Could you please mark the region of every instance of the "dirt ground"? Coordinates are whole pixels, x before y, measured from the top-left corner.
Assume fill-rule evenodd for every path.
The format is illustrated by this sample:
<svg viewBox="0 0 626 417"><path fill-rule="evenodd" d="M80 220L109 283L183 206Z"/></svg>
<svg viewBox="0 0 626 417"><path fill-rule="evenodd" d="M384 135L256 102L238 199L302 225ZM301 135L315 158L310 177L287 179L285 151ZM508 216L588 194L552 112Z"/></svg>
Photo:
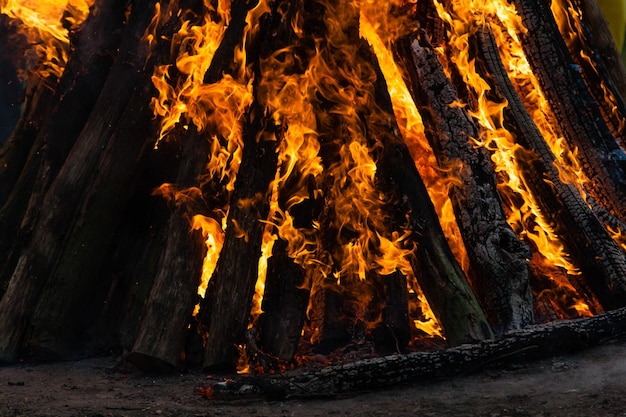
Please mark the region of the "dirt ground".
<svg viewBox="0 0 626 417"><path fill-rule="evenodd" d="M0 368L0 416L49 417L83 416L87 417L192 416L241 416L245 417L334 416L406 416L521 417L626 416L626 342L619 341L566 356L557 356L537 361L521 362L480 370L472 374L433 381L425 381L406 386L338 397L274 402L260 400L214 401L196 394L196 389L206 384L207 375L197 372L189 372L171 376L149 376L133 370L130 366L118 366L113 358L98 358L73 362L49 364L20 364Z"/></svg>

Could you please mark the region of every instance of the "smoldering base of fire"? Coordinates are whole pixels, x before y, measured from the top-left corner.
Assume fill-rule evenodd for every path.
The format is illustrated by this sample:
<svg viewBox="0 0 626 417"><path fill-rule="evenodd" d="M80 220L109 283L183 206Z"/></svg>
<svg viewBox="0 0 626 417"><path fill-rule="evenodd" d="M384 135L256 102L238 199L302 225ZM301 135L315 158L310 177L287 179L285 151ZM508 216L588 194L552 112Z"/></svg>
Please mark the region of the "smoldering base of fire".
<svg viewBox="0 0 626 417"><path fill-rule="evenodd" d="M489 366L537 359L553 355L569 353L613 340L626 339L626 307L590 317L530 326L522 330L512 331L497 339L462 345L436 352L416 352L366 359L314 369L301 369L276 375L230 377L224 381L218 378L199 389L197 393L216 400L232 400L255 397L262 397L269 400L306 397L332 397L355 391L426 382L433 379L471 373Z"/></svg>

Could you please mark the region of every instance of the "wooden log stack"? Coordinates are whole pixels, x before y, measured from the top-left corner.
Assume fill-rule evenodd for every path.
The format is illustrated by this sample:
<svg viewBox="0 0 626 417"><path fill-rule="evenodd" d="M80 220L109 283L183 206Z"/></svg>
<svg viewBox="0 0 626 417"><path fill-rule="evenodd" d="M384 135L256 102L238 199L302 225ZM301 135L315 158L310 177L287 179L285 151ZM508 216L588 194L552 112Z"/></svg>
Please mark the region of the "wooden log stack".
<svg viewBox="0 0 626 417"><path fill-rule="evenodd" d="M543 308L564 315L542 301L557 286L549 275L563 270L537 267L538 248L509 223L510 211L499 191L500 175L492 164L493 150L476 144L484 129L475 118L480 100L451 62L439 58L453 29L438 16L439 8L456 8L454 1L419 0L415 8L388 7L387 16L402 16L399 35L389 36L386 43L423 119L426 151L418 159L404 136L394 91L383 74L381 58L363 37L361 21L371 11L364 5L343 1L232 1L227 18L220 2L182 1L165 5L151 0L96 0L87 19L73 35L67 66L60 80L32 78L22 117L0 151L0 362L26 357L66 359L120 347L132 363L143 370L172 371L189 365L233 370L245 350L268 367L293 362L307 343L319 354L369 343L381 354L406 352L419 333L414 324L432 312L448 347L497 339L492 348L448 350L447 356L483 351L503 353L512 337L543 318ZM576 153L589 182L580 187L560 175L556 159L504 65L489 22L467 37L478 74L489 87L488 99L503 104L503 124L515 139L518 173L579 273L571 280L593 313L626 307L626 217L626 158L621 122L625 120L620 71L610 71L597 53L582 64L576 48L593 48L592 39L566 44L545 1L514 0L515 7L526 29L517 34L558 124L555 128ZM201 86L192 111L206 114L206 123L189 115L192 103L176 103L185 112L156 147L160 119L152 111L165 82L173 93L161 106L174 106L193 48L210 38L219 40L198 77ZM427 171L438 172L452 185L445 190L461 236L446 236L424 178ZM198 296L207 250L207 234L191 224L197 214L226 229L218 231L221 250L203 297ZM250 97L235 104L237 129L224 127L217 117L237 96L216 87L233 82ZM260 316L250 316L268 236L273 243L267 265ZM452 253L451 240L461 241L467 253L467 266ZM588 15L579 27L602 33L602 21ZM230 178L209 168L223 159L233 168ZM153 191L166 182L176 194L169 202ZM192 41L208 21L224 29ZM533 334L515 341L515 350L542 338ZM228 147L235 130L241 133L240 149ZM558 343L553 328L546 328L546 343ZM424 167L426 152L433 153L433 166ZM155 74L165 68L168 76L158 81ZM609 106L599 90L612 94Z"/></svg>

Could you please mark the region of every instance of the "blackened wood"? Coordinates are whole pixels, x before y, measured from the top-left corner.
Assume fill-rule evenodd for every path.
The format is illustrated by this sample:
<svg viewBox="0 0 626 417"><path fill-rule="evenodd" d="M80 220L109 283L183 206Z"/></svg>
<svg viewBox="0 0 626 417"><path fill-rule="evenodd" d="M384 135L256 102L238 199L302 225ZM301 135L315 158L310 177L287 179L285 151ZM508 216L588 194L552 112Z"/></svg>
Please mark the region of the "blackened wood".
<svg viewBox="0 0 626 417"><path fill-rule="evenodd" d="M622 308L592 317L566 321L557 321L540 325L535 325L508 333L497 339L470 345L464 345L437 352L419 352L360 360L355 362L330 366L316 371L282 374L278 377L245 377L213 385L211 393L214 399L242 398L262 395L269 399L325 396L398 385L457 375L475 371L495 363L541 358L557 354L569 353L622 337L626 334L626 309Z"/></svg>
<svg viewBox="0 0 626 417"><path fill-rule="evenodd" d="M69 225L73 224L90 180L97 171L98 161L113 132L111 127L119 121L134 90L146 58L145 52L140 46L141 38L150 19L153 8L147 2L138 2L131 17L120 52L111 71L117 76L108 78L103 87L103 91L94 107L94 117L89 118L61 169L52 182L41 203L40 213L34 226L32 239L22 252L5 293L0 303L0 358L9 360L16 355L32 316L33 309L50 275L54 270L64 252Z"/></svg>
<svg viewBox="0 0 626 417"><path fill-rule="evenodd" d="M42 81L27 101L26 109L8 141L3 146L0 150L0 299L6 290L10 278L18 258L23 239L17 235L23 215L25 205L31 196L32 185L37 175L42 157L42 149L34 144L39 133L44 116L53 96L53 92ZM28 185L17 187L16 183Z"/></svg>
<svg viewBox="0 0 626 417"><path fill-rule="evenodd" d="M589 208L573 184L562 182L555 164L555 157L523 105L506 73L499 56L495 40L488 29L484 28L478 35L484 68L478 64L477 69L495 87L491 94L493 99L499 101L506 99L508 107L504 110L509 129L516 134L516 140L521 146L516 152L516 158L521 169L520 173L533 194L544 216L565 245L573 263L581 269L586 283L600 299L605 308L609 309L624 306L626 302L626 259L624 253L607 232L596 216Z"/></svg>
<svg viewBox="0 0 626 417"><path fill-rule="evenodd" d="M55 92L49 89L49 81L42 81L14 133L14 138L26 151L28 156L6 162L8 167L0 175L2 192L0 215L0 263L3 267L0 273L0 281L7 282L14 269L21 251L31 238L33 226L39 215L45 193L54 179L73 145L84 126L107 78L110 68L117 53L124 23L125 2L116 0L104 0L96 3L94 7L98 11L87 18L78 34L72 38L73 45L77 48L70 58ZM14 177L18 163L20 177Z"/></svg>
<svg viewBox="0 0 626 417"><path fill-rule="evenodd" d="M610 86L615 88L620 96L622 103L626 96L626 70L620 56L621 52L617 50L616 42L613 38L609 29L608 24L600 8L597 0L572 0L574 4L579 4L582 11L582 22L590 32L590 36L586 37L590 42L590 49L594 51L594 55L602 61L610 78Z"/></svg>
<svg viewBox="0 0 626 417"><path fill-rule="evenodd" d="M287 246L285 241L279 239L274 245L272 255L268 260L267 273L262 308L263 312L259 318L259 332L261 349L265 352L286 361L292 361L296 352L304 322L309 299L309 291L304 288L305 270L291 259L285 251Z"/></svg>
<svg viewBox="0 0 626 417"><path fill-rule="evenodd" d="M0 207L4 206L12 192L25 167L26 160L27 160L39 131L47 109L53 96L53 92L46 86L44 81L41 81L35 89L26 97L25 109L7 141L3 143L0 149Z"/></svg>
<svg viewBox="0 0 626 417"><path fill-rule="evenodd" d="M176 178L182 151L182 141L170 139L159 144L158 148L142 154L142 159L138 162L133 180L133 193L122 215L122 223L116 233L117 236L109 252L109 262L103 269L102 275L112 279L111 285L106 291L103 310L90 330L89 346L121 346L126 351L130 352L136 339L143 311L150 294L157 271L162 248L167 239L167 230L168 220L172 210L162 195L154 195L153 191L159 186Z"/></svg>
<svg viewBox="0 0 626 417"><path fill-rule="evenodd" d="M611 214L624 222L626 218L626 155L618 145L603 119L597 105L587 90L578 68L573 61L559 32L547 2L540 0L514 0L513 2L527 30L520 37L528 60L542 87L543 92L551 107L570 147L578 149L578 157L583 170L589 180L587 187L589 194L599 203L608 209Z"/></svg>
<svg viewBox="0 0 626 417"><path fill-rule="evenodd" d="M277 164L276 141L263 139L269 133L267 124L271 122L263 116L263 112L257 104L250 112L249 120L244 131L244 147L240 166L232 198L224 244L214 273L209 283L202 306L210 314L206 328L208 336L204 361L205 368L236 365L237 355L236 345L243 343L243 336L248 324L251 303L258 277L258 263L261 253L261 245L265 224L259 220L267 218L269 211L268 193L270 182L274 177Z"/></svg>
<svg viewBox="0 0 626 417"><path fill-rule="evenodd" d="M162 247L160 260L150 296L147 302L136 339L131 352L130 360L141 369L171 372L183 365L183 357L189 324L196 299L195 294L200 283L202 264L206 247L199 231L190 234L189 217L194 214L208 214L209 208L205 207L204 202L187 200L170 214L166 234L167 238ZM199 177L206 174L207 155L209 155L209 144L206 138L207 132L199 132L195 126L190 126L189 133L185 135L181 163L176 181L177 188L195 187L199 186ZM217 82L229 68L234 55L234 46L241 42L246 15L250 5L244 1L233 2L231 13L232 20L205 75L205 82ZM222 59L215 59L216 55Z"/></svg>
<svg viewBox="0 0 626 417"><path fill-rule="evenodd" d="M451 251L441 227L436 211L406 145L397 134L399 130L393 116L392 108L386 84L377 63L368 49L361 48L360 53L375 69L377 75L373 95L375 102L368 104L377 111L369 113L368 127L372 137L378 138L382 147L378 155L377 178L383 189L394 196L397 212L407 213L405 227L412 232L411 240L417 245L414 255L410 257L412 268L431 308L443 327L448 343L454 345L488 339L493 336L491 328L463 272Z"/></svg>
<svg viewBox="0 0 626 417"><path fill-rule="evenodd" d="M196 300L195 294L199 284L202 271L202 263L205 253L204 239L200 230L190 231L189 220L185 215L186 208L180 205L169 218L167 232L167 244L163 246L156 276L143 315L129 359L137 367L145 371L173 372L184 363L184 352L187 335L187 327L192 319L192 314Z"/></svg>
<svg viewBox="0 0 626 417"><path fill-rule="evenodd" d="M336 349L349 343L352 338L347 321L352 317L347 315L343 308L347 303L341 288L334 280L323 280L319 288L314 288L311 295L312 299L312 309L310 315L310 322L313 333L311 340L314 344L315 353L328 354Z"/></svg>
<svg viewBox="0 0 626 417"><path fill-rule="evenodd" d="M624 105L623 95L618 88L620 81L622 86L626 86L626 73L607 24L596 1L568 0L563 11L568 17L566 44L573 60L578 66L589 91L597 104L608 127L614 136L620 140L624 133L626 109ZM568 13L570 9L576 14Z"/></svg>
<svg viewBox="0 0 626 417"><path fill-rule="evenodd" d="M87 331L91 328L99 315L112 277L101 274L110 257L109 248L117 238L117 229L122 220L122 214L133 193L133 177L143 152L152 150L156 130L151 122L153 118L152 110L146 105L154 95L153 86L150 78L152 66L148 66L121 118L117 123L113 134L104 148L97 164L97 174L86 186L87 192L80 202L76 221L70 226L64 250L47 283L33 313L27 344L31 351L35 350L57 357L71 355L84 343Z"/></svg>
<svg viewBox="0 0 626 417"><path fill-rule="evenodd" d="M427 137L437 159L439 167L455 179L448 192L469 258L469 278L496 334L526 326L532 322L532 302L528 274L528 258L532 255L526 244L522 243L508 224L496 186L495 176L488 151L484 148L473 146L472 139L479 137L479 130L465 109L454 105L459 99L455 88L449 81L434 51L422 34L409 38L401 47L400 55L411 78L412 91L417 104L421 107Z"/></svg>
<svg viewBox="0 0 626 417"><path fill-rule="evenodd" d="M372 331L372 337L376 350L380 354L384 354L399 353L405 350L411 337L411 327L409 319L407 281L405 276L397 270L393 273L385 276L379 276L374 279L382 285L382 291L373 294L373 302L377 298L381 298L382 306L381 320Z"/></svg>
<svg viewBox="0 0 626 417"><path fill-rule="evenodd" d="M445 27L444 22L439 15L433 0L421 0L417 2L415 15L420 25L418 26L428 34L430 43L435 46L443 46L446 37L445 32Z"/></svg>

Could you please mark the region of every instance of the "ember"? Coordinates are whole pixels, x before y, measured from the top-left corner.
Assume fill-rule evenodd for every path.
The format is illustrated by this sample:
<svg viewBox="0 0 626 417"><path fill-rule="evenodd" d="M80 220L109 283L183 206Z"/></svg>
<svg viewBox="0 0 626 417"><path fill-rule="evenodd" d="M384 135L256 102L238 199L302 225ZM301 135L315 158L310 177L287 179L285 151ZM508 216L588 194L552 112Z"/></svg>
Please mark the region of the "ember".
<svg viewBox="0 0 626 417"><path fill-rule="evenodd" d="M36 3L5 0L0 10L32 48L17 69L28 93L24 112L0 154L0 359L11 362L22 355L63 358L121 346L138 368L167 371L193 365L261 373L283 372L295 363L332 363L394 353L436 350L496 338L504 350L510 333L555 320L588 317L626 306L626 181L623 143L625 106L616 85L624 82L597 52L595 33L607 24L590 14L584 0L558 0L548 4L526 0L305 1L225 0L164 3L153 0ZM212 398L213 387L199 393Z"/></svg>

